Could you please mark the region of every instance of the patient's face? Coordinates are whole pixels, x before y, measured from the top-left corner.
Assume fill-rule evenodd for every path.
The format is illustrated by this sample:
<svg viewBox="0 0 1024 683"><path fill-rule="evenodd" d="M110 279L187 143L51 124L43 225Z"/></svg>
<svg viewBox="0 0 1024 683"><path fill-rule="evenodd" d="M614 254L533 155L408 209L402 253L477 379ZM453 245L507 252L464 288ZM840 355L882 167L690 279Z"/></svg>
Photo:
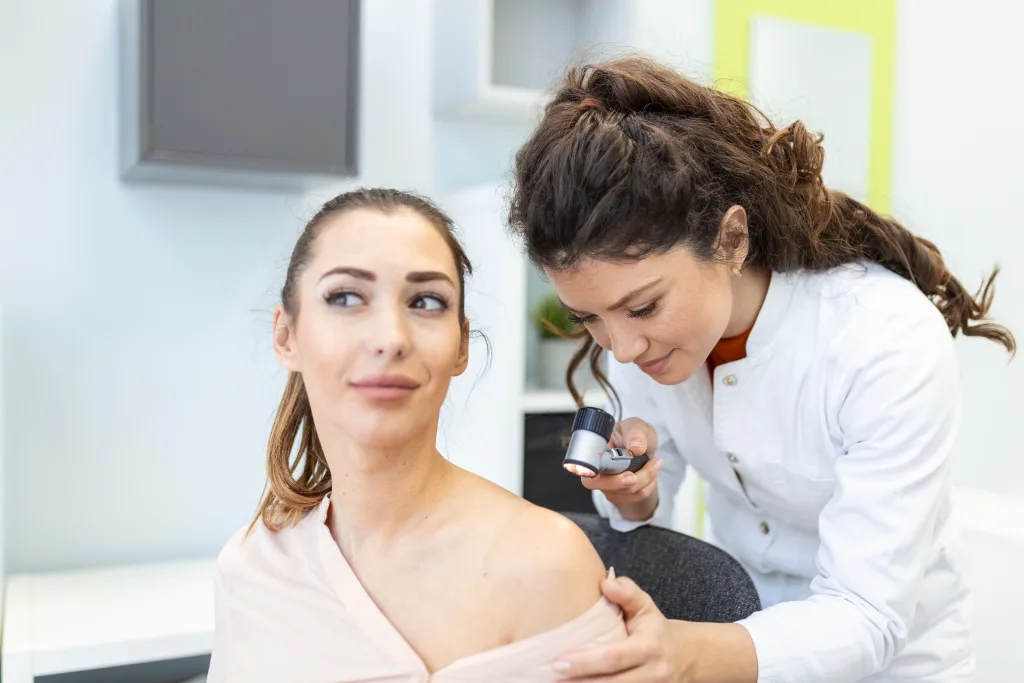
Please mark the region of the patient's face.
<svg viewBox="0 0 1024 683"><path fill-rule="evenodd" d="M428 438L433 445L439 412L452 377L462 373L467 366L468 330L459 320L459 281L453 254L436 228L419 214L404 208L389 214L359 209L328 218L314 244L312 258L300 276L297 289L298 312L295 321L280 313L274 339L279 357L286 367L302 374L318 431L323 434L328 424L366 447L400 447L411 440ZM281 335L282 323L287 327L285 340Z"/></svg>

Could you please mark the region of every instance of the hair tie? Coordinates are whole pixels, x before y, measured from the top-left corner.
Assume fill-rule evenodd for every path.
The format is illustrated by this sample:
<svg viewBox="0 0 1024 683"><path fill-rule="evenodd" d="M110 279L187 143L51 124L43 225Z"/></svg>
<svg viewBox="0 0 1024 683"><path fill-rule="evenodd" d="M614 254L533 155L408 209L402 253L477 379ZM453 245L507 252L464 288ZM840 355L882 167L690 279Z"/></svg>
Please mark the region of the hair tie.
<svg viewBox="0 0 1024 683"><path fill-rule="evenodd" d="M598 99L594 97L586 97L580 101L579 105L580 109L590 107L598 109L604 111L605 107L603 103Z"/></svg>

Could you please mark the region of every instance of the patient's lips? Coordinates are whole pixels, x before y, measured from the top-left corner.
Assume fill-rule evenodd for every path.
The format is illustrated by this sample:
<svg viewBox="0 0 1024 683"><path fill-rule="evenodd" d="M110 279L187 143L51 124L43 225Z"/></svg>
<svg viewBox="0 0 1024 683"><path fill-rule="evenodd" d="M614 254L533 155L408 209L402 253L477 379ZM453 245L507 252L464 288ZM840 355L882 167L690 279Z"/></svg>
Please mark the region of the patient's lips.
<svg viewBox="0 0 1024 683"><path fill-rule="evenodd" d="M406 375L398 374L378 374L359 379L351 382L350 386L363 397L372 400L385 402L402 400L408 397L420 387L420 383Z"/></svg>

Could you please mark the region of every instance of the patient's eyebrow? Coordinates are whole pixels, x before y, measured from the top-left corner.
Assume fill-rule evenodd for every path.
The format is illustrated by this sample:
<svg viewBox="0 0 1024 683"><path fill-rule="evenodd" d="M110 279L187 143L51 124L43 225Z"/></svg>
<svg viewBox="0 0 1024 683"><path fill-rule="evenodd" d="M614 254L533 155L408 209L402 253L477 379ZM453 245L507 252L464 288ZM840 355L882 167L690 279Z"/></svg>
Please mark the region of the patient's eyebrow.
<svg viewBox="0 0 1024 683"><path fill-rule="evenodd" d="M352 267L336 267L329 270L322 275L320 281L332 275L348 275L355 278L370 281L372 282L376 280L376 275L372 272L364 269Z"/></svg>
<svg viewBox="0 0 1024 683"><path fill-rule="evenodd" d="M374 282L377 278L376 274L368 270L361 268L342 266L330 269L321 276L321 280L333 275L347 275L359 279ZM445 281L454 286L456 285L450 276L440 271L411 271L406 276L406 281L412 283L422 283L436 281Z"/></svg>
<svg viewBox="0 0 1024 683"><path fill-rule="evenodd" d="M441 280L446 281L453 286L456 285L447 274L439 271L414 271L407 274L406 281L414 283L421 283Z"/></svg>

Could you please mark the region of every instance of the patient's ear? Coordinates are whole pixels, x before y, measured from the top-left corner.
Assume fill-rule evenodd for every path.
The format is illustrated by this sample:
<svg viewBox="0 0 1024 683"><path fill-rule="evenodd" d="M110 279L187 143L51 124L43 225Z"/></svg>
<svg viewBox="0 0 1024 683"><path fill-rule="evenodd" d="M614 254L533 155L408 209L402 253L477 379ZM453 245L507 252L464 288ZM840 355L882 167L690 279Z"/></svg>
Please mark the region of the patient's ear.
<svg viewBox="0 0 1024 683"><path fill-rule="evenodd" d="M293 322L290 315L284 310L282 305L278 305L274 311L273 334L273 344L275 354L280 364L291 372L300 372L299 360L295 337Z"/></svg>
<svg viewBox="0 0 1024 683"><path fill-rule="evenodd" d="M453 370L452 377L459 376L465 372L468 366L469 356L470 334L470 325L467 318L461 325L461 334L460 345L456 364Z"/></svg>

